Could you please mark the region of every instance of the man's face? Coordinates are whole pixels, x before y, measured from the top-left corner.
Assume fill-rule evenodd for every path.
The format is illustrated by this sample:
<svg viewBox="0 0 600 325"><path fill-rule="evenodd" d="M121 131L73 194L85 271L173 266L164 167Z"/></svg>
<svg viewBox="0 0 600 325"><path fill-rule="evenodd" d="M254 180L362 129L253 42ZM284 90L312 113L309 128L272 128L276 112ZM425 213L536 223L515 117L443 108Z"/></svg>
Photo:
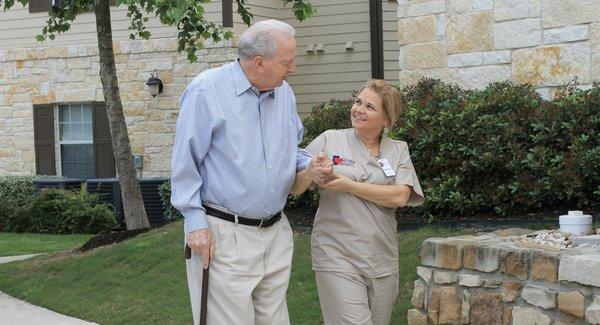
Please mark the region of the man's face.
<svg viewBox="0 0 600 325"><path fill-rule="evenodd" d="M296 40L292 37L288 37L277 40L278 46L276 54L270 59L263 59L259 69L261 72L261 85L259 86L260 90L270 90L281 85L286 78L295 71L296 65L295 61L297 52L296 47Z"/></svg>

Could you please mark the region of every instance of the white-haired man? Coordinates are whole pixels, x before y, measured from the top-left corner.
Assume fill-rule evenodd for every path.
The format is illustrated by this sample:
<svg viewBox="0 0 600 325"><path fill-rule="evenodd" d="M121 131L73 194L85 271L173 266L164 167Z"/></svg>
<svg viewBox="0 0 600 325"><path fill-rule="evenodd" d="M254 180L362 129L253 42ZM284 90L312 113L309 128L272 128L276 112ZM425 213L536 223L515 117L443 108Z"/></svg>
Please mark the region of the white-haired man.
<svg viewBox="0 0 600 325"><path fill-rule="evenodd" d="M306 169L311 161L309 153L297 147L302 138L303 126L297 114L294 94L284 79L295 71L296 43L292 26L276 20L256 22L242 34L238 43L238 60L220 67L202 72L190 84L180 98L180 114L177 124L172 159L172 204L184 214L186 242L193 251L192 257L187 263L187 275L195 324L199 317L202 268L210 267L210 286L207 300L208 324L290 324L285 297L289 280L293 246L292 230L282 210L296 173Z"/></svg>

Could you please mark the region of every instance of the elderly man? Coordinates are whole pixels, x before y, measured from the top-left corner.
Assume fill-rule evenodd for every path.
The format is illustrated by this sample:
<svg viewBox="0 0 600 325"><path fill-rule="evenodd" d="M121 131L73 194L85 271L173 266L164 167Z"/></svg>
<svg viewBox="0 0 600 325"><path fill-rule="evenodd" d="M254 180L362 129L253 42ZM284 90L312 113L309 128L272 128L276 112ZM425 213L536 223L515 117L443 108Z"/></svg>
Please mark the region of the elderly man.
<svg viewBox="0 0 600 325"><path fill-rule="evenodd" d="M290 324L285 297L290 273L293 245L292 230L282 210L297 172L305 170L311 161L309 153L297 147L302 138L303 126L297 114L294 94L285 80L295 69L296 45L293 27L274 19L255 23L242 34L238 43L239 60L201 73L192 81L180 98L180 114L177 124L172 159L172 204L184 215L186 242L193 251L192 257L187 263L187 274L194 320L196 324L199 317L202 268L207 268L210 262L210 286L207 300L208 324Z"/></svg>

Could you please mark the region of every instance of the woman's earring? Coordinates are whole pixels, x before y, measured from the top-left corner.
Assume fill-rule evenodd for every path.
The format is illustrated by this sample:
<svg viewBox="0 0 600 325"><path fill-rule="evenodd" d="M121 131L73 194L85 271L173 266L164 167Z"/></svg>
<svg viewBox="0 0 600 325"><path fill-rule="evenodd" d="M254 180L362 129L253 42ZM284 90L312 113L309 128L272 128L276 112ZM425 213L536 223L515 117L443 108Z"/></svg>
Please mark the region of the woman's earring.
<svg viewBox="0 0 600 325"><path fill-rule="evenodd" d="M386 125L383 130L383 133L387 135L387 134L389 130L389 129Z"/></svg>

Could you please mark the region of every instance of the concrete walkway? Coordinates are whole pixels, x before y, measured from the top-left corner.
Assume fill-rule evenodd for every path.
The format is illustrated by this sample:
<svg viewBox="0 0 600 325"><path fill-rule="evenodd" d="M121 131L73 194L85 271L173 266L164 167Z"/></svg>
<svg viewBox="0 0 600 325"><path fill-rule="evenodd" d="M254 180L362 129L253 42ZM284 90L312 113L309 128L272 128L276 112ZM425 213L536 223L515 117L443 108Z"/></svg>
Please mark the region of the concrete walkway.
<svg viewBox="0 0 600 325"><path fill-rule="evenodd" d="M0 291L0 324L21 325L72 325L95 324L54 312L45 308L39 307L18 299L12 297ZM39 255L38 253L18 256L0 257L0 264L27 259Z"/></svg>
<svg viewBox="0 0 600 325"><path fill-rule="evenodd" d="M10 262L23 260L28 259L39 255L41 254L28 254L26 255L8 256L4 257L0 257L0 264L10 263Z"/></svg>

